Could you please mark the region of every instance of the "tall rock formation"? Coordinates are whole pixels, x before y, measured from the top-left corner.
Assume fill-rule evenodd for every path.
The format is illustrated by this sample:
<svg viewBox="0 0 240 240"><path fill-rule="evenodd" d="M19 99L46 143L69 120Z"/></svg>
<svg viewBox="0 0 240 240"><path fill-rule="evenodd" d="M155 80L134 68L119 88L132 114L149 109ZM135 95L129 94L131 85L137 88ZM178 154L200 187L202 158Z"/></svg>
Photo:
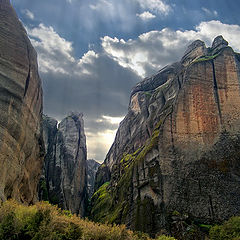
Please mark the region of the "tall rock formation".
<svg viewBox="0 0 240 240"><path fill-rule="evenodd" d="M100 187L94 194L92 200L92 216L94 220L124 223L130 228L154 234L163 229L173 231L177 219L201 223L209 223L220 222L234 215L240 215L240 93L240 54L234 52L222 36L218 36L214 41L211 48L206 48L204 42L198 40L189 46L181 61L164 68L155 75L140 82L132 91L128 114L120 125L114 142L97 174L95 186Z"/></svg>
<svg viewBox="0 0 240 240"><path fill-rule="evenodd" d="M57 121L46 116L44 116L43 127L43 134L46 151L45 164L43 176L40 182L40 199L48 199L51 203L56 204L65 209L69 210L84 217L87 199L87 177L86 173L87 165L86 159L87 155L86 144L86 139L84 131L83 115L81 114L73 113L57 124Z"/></svg>
<svg viewBox="0 0 240 240"><path fill-rule="evenodd" d="M89 159L88 161L87 159L87 178L88 194L89 198L91 197L94 192L95 181L95 177L98 169L100 165L98 162L93 159Z"/></svg>
<svg viewBox="0 0 240 240"><path fill-rule="evenodd" d="M41 81L38 74L37 55L30 42L24 29L11 5L9 0L0 0L0 167L0 202L9 198L13 198L24 203L34 203L37 199L37 186L41 172L44 152L42 141L41 128L42 102L42 92Z"/></svg>

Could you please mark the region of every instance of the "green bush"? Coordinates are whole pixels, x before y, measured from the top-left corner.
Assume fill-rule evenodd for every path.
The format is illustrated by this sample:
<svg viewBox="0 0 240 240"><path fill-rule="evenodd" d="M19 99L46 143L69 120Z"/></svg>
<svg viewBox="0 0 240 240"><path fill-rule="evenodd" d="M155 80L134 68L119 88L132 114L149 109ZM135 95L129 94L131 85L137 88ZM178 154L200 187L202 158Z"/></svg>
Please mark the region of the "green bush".
<svg viewBox="0 0 240 240"><path fill-rule="evenodd" d="M177 240L173 237L171 237L163 235L161 236L160 236L156 239L159 240Z"/></svg>
<svg viewBox="0 0 240 240"><path fill-rule="evenodd" d="M217 225L211 228L209 233L210 237L211 240L239 240L240 238L240 217L232 217L226 222L222 225Z"/></svg>
<svg viewBox="0 0 240 240"><path fill-rule="evenodd" d="M13 240L32 240L74 240L81 239L82 233L81 228L70 219L65 213L66 212L60 210L56 207L52 206L48 203L38 203L37 205L28 207L17 203L13 201L7 201L1 206L0 211L0 239Z"/></svg>
<svg viewBox="0 0 240 240"><path fill-rule="evenodd" d="M112 225L95 223L85 219L85 220L71 214L67 211L59 209L57 206L53 206L46 202L40 202L33 206L26 206L18 203L12 200L10 200L3 203L0 207L0 239L3 240L66 240L150 240L147 234L137 234L129 230L123 225Z"/></svg>
<svg viewBox="0 0 240 240"><path fill-rule="evenodd" d="M127 229L124 225L94 223L86 219L82 219L72 214L68 211L59 209L58 207L52 205L47 202L40 202L32 206L26 206L18 203L12 200L9 200L0 205L0 239L3 240L151 240L147 233L135 232ZM165 236L159 236L156 240L175 240L174 238ZM105 192L104 188L99 193L100 196L104 196ZM107 183L104 187L108 187Z"/></svg>

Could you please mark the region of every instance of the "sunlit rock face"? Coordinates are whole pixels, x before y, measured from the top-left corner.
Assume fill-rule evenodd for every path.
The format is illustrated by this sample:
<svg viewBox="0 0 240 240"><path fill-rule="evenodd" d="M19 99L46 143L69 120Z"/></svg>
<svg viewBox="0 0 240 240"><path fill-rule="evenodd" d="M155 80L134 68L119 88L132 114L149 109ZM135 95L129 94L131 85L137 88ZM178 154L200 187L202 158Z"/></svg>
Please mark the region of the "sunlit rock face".
<svg viewBox="0 0 240 240"><path fill-rule="evenodd" d="M204 43L198 40L189 46L181 61L166 67L153 76L142 81L132 90L128 114L121 123L114 142L97 174L96 187L107 181L93 196L92 203L92 215L94 220L122 223L133 229L147 232L153 234L157 233L162 229L166 229L171 232L174 222L174 213L181 219L206 223L220 222L234 215L240 215L240 100L240 54L234 52L225 40L220 36L215 39L211 48L206 48ZM109 174L103 174L103 170Z"/></svg>
<svg viewBox="0 0 240 240"><path fill-rule="evenodd" d="M78 113L72 113L58 124L57 121L44 115L43 128L43 134L46 151L44 173L39 185L40 189L39 194L40 199L47 200L54 204L58 204L62 208L77 214L84 216L87 202L87 176L86 172L87 168L87 159L86 139L84 129L83 115Z"/></svg>
<svg viewBox="0 0 240 240"><path fill-rule="evenodd" d="M41 172L43 160L44 150L42 141L41 126L42 104L42 92L41 81L38 74L37 55L30 42L24 29L11 5L9 0L0 0L0 167L0 202L9 198L13 198L24 203L34 203L37 199L37 186Z"/></svg>

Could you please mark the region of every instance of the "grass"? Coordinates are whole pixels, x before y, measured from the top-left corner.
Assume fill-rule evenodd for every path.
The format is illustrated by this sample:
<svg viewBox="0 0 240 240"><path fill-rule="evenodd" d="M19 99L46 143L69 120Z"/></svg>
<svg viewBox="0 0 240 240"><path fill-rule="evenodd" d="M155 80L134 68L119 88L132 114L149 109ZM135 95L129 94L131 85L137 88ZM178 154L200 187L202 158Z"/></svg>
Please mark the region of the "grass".
<svg viewBox="0 0 240 240"><path fill-rule="evenodd" d="M219 54L218 52L217 54L208 56L203 56L195 60L194 63L203 62L204 61L208 61L216 58Z"/></svg>

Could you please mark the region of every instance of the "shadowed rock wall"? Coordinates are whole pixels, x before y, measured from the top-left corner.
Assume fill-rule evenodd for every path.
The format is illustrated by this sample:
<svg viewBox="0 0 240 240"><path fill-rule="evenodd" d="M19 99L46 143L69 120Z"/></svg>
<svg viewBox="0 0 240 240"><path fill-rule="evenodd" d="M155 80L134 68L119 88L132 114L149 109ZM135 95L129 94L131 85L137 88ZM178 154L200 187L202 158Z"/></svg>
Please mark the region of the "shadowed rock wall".
<svg viewBox="0 0 240 240"><path fill-rule="evenodd" d="M40 199L47 200L54 204L58 204L62 208L83 216L85 215L86 205L88 200L87 197L87 159L86 139L84 131L83 115L81 114L74 113L63 119L57 126L57 121L44 115L43 128L43 133L46 151L44 171L40 184L40 190L39 195Z"/></svg>

